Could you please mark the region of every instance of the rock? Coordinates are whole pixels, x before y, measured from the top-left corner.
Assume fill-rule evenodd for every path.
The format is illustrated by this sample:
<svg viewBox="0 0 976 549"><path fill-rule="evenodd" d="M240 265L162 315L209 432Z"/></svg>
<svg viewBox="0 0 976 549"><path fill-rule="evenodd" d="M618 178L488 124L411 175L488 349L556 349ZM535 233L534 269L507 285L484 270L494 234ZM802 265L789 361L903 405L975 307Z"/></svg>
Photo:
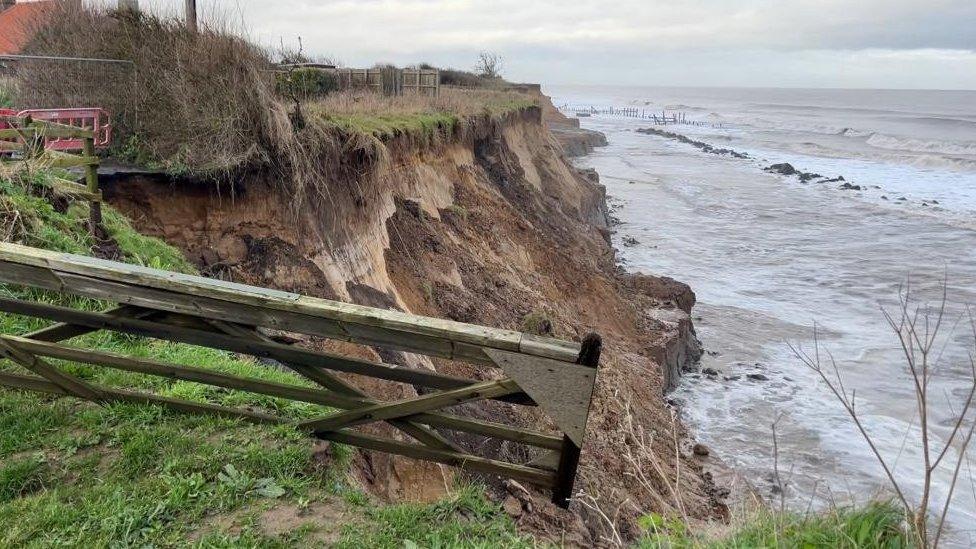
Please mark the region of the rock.
<svg viewBox="0 0 976 549"><path fill-rule="evenodd" d="M638 240L636 238L629 236L622 238L622 241L623 245L627 247L631 247L636 246L640 244Z"/></svg>
<svg viewBox="0 0 976 549"><path fill-rule="evenodd" d="M804 172L800 174L799 178L801 182L806 182L816 178L822 178L823 176L819 174L810 172Z"/></svg>
<svg viewBox="0 0 976 549"><path fill-rule="evenodd" d="M661 277L636 273L627 273L622 276L623 281L642 294L657 300L673 302L678 308L690 314L697 297L688 285L668 277Z"/></svg>
<svg viewBox="0 0 976 549"><path fill-rule="evenodd" d="M794 175L798 172L791 164L787 163L777 163L779 164L774 164L764 169L764 171L776 173L789 176Z"/></svg>
<svg viewBox="0 0 976 549"><path fill-rule="evenodd" d="M844 190L852 190L861 191L862 187L859 185L852 184L848 182L845 182L837 188Z"/></svg>
<svg viewBox="0 0 976 549"><path fill-rule="evenodd" d="M693 451L694 455L701 457L709 456L710 452L709 448L703 444L697 442L693 447Z"/></svg>
<svg viewBox="0 0 976 549"><path fill-rule="evenodd" d="M503 508L506 513L510 516L515 517L521 516L523 510L521 502L513 496L509 495L503 502Z"/></svg>
<svg viewBox="0 0 976 549"><path fill-rule="evenodd" d="M751 380L758 381L766 381L769 379L766 375L759 373L751 373L746 375L747 378Z"/></svg>
<svg viewBox="0 0 976 549"><path fill-rule="evenodd" d="M737 381L741 379L741 376L737 375L733 375L729 376L726 376L722 379L725 381Z"/></svg>
<svg viewBox="0 0 976 549"><path fill-rule="evenodd" d="M710 377L716 377L719 375L719 371L715 369L711 368L704 368L702 371L703 374Z"/></svg>

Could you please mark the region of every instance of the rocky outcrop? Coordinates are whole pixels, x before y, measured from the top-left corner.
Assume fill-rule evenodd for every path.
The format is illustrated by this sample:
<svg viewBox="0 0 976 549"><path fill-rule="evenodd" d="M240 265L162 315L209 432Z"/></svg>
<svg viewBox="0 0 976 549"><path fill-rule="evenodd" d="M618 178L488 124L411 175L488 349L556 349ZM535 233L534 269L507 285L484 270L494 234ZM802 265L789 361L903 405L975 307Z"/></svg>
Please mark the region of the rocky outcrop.
<svg viewBox="0 0 976 549"><path fill-rule="evenodd" d="M568 157L579 157L592 153L596 148L608 145L606 137L602 132L581 128L579 118L568 118L553 106L548 96L540 95L540 102L542 110L543 121L562 148L564 154Z"/></svg>

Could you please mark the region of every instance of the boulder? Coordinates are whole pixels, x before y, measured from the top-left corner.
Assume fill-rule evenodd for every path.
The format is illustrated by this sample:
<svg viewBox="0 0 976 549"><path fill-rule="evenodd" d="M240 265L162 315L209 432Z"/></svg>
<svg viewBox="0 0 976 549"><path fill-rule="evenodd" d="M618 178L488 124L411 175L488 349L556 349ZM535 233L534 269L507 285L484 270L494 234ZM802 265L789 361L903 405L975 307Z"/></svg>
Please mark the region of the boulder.
<svg viewBox="0 0 976 549"><path fill-rule="evenodd" d="M774 164L764 169L764 171L775 173L778 173L784 175L789 176L797 174L797 170L789 163L777 163L779 164Z"/></svg>

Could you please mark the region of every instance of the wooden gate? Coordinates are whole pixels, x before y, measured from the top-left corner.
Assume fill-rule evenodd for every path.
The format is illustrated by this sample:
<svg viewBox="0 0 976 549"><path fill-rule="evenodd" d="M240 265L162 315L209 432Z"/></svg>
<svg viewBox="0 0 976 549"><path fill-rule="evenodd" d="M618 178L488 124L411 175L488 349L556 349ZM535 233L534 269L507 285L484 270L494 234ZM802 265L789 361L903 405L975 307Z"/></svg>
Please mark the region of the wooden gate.
<svg viewBox="0 0 976 549"><path fill-rule="evenodd" d="M552 490L553 501L566 508L571 497L602 345L598 335L588 335L581 344L509 331L367 307L80 256L0 243L0 282L115 302L118 306L99 313L0 296L0 311L55 321L51 326L28 334L0 336L0 355L37 375L33 377L0 371L1 386L76 397L99 403L124 401L155 404L189 413L217 414L252 422L292 425L318 438L521 480ZM100 329L202 346L274 360L319 385L316 389L226 375L200 368L120 355L62 344L65 340ZM46 359L57 359L182 380L327 406L341 411L297 423L264 411L213 405L100 386L64 372ZM264 332L269 329L292 332L449 359L490 367L500 374L488 381L473 380L424 369L401 367L289 345ZM539 406L559 429L559 434L472 418L442 410L447 407L489 399L523 406ZM447 430L518 443L537 449L538 457L527 463L512 463L467 452L443 434ZM334 374L343 372L412 385L418 389L418 397L390 402L377 401ZM412 442L366 435L352 429L371 422L385 422L412 438Z"/></svg>

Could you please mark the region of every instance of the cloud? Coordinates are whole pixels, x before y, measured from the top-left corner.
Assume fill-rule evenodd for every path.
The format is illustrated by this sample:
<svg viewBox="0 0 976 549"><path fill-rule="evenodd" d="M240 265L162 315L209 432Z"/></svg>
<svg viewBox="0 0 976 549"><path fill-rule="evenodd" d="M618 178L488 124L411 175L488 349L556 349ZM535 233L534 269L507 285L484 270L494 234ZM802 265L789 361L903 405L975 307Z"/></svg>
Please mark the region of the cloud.
<svg viewBox="0 0 976 549"><path fill-rule="evenodd" d="M850 58L851 52L918 51L895 62L890 57L862 54L855 65L881 79L876 87L891 85L891 78L871 68L870 63L911 69L912 63L943 67L954 62L935 52L953 52L961 66L970 66L969 52L976 50L976 3L971 0L621 0L612 3L595 0L497 0L490 2L467 0L274 0L198 0L202 13L213 18L216 13L240 22L252 37L264 44L295 43L300 35L308 52L335 56L352 65L369 65L378 61L408 63L422 60L468 67L477 51L484 49L498 50L506 57L508 70L522 79L550 81L578 77L582 65L592 69L595 80L622 73L655 74L655 68L640 60L671 66L683 58L715 69L718 62L732 62L748 74L757 59L744 59L745 55L757 56L771 70L783 69L770 64L792 58L811 71L805 85L816 85L824 67L810 64L813 59L838 61ZM143 1L144 7L172 12L179 11L182 0ZM697 81L727 80L702 75ZM959 81L957 75L945 75L945 80ZM976 88L976 74L966 85ZM696 66L685 66L686 72L696 72ZM939 76L920 68L929 78Z"/></svg>

